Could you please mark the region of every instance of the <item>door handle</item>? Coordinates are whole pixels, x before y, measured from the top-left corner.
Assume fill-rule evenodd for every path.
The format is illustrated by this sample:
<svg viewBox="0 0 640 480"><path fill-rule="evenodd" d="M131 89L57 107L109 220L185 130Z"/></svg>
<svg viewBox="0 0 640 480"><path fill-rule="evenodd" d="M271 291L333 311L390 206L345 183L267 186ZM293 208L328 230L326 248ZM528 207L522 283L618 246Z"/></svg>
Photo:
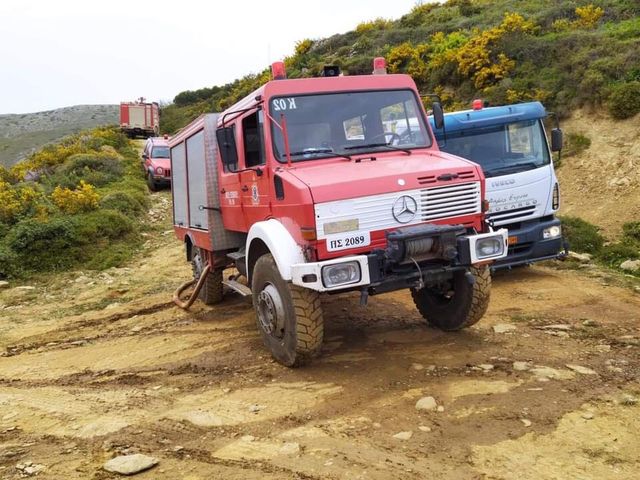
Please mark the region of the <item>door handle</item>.
<svg viewBox="0 0 640 480"><path fill-rule="evenodd" d="M247 185L243 185L241 190L244 192L250 191L249 190L249 189Z"/></svg>

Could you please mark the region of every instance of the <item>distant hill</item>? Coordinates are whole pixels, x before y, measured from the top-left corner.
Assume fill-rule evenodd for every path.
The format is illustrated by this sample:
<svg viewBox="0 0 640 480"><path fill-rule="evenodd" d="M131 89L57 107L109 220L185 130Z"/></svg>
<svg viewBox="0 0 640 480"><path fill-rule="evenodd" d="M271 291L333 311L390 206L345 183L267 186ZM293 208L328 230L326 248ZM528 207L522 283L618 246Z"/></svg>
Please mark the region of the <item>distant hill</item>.
<svg viewBox="0 0 640 480"><path fill-rule="evenodd" d="M42 146L60 139L64 136L97 126L115 124L119 123L119 105L77 105L79 106L66 107L48 111L24 114L6 114L0 115L0 165L11 166Z"/></svg>

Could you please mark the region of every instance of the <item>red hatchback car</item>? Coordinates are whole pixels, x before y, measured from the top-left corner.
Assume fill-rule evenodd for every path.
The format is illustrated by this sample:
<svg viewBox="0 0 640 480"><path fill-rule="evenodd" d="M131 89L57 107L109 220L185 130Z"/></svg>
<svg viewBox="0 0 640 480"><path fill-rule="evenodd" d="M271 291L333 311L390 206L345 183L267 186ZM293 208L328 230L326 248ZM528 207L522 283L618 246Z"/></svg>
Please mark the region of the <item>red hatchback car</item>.
<svg viewBox="0 0 640 480"><path fill-rule="evenodd" d="M167 138L161 137L150 137L146 142L142 155L142 159L144 163L144 168L148 186L151 191L156 191L165 186L171 186L170 156Z"/></svg>

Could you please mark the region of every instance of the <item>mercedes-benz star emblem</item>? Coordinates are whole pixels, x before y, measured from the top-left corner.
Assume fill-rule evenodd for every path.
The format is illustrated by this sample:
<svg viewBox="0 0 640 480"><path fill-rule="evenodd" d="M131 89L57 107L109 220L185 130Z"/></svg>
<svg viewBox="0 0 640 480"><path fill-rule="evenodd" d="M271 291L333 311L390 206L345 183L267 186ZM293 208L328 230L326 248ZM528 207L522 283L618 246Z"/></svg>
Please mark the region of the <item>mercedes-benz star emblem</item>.
<svg viewBox="0 0 640 480"><path fill-rule="evenodd" d="M408 223L413 220L416 214L418 208L416 200L412 197L407 195L403 195L395 200L392 209L392 215L396 221L403 224Z"/></svg>

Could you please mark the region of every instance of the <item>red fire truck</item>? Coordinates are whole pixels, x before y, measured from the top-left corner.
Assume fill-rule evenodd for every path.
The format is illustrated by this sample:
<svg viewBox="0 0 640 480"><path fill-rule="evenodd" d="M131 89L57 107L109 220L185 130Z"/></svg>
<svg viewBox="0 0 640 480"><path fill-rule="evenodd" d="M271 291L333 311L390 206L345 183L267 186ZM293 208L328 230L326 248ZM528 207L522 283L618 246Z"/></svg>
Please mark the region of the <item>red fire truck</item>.
<svg viewBox="0 0 640 480"><path fill-rule="evenodd" d="M130 138L141 136L145 138L159 135L159 105L155 102L145 102L145 97L141 97L134 102L121 102L120 107L120 130Z"/></svg>
<svg viewBox="0 0 640 480"><path fill-rule="evenodd" d="M221 114L206 114L193 121L170 140L175 234L184 244L198 284L194 293L208 305L222 300L223 284L245 295L251 295L261 337L275 359L286 366L301 366L320 353L323 336L323 316L319 295L358 291L363 305L370 295L409 288L417 309L429 324L445 330L457 330L478 322L488 307L491 282L488 265L507 254L507 230L493 231L485 220L484 181L482 169L472 162L439 151L414 82L408 75L387 75L383 59L374 60L374 75L340 76L335 67L326 68L324 77L287 80L282 61L272 65L273 79ZM223 279L223 270L234 266L239 273ZM438 121L442 122L442 108L434 101L433 108Z"/></svg>

